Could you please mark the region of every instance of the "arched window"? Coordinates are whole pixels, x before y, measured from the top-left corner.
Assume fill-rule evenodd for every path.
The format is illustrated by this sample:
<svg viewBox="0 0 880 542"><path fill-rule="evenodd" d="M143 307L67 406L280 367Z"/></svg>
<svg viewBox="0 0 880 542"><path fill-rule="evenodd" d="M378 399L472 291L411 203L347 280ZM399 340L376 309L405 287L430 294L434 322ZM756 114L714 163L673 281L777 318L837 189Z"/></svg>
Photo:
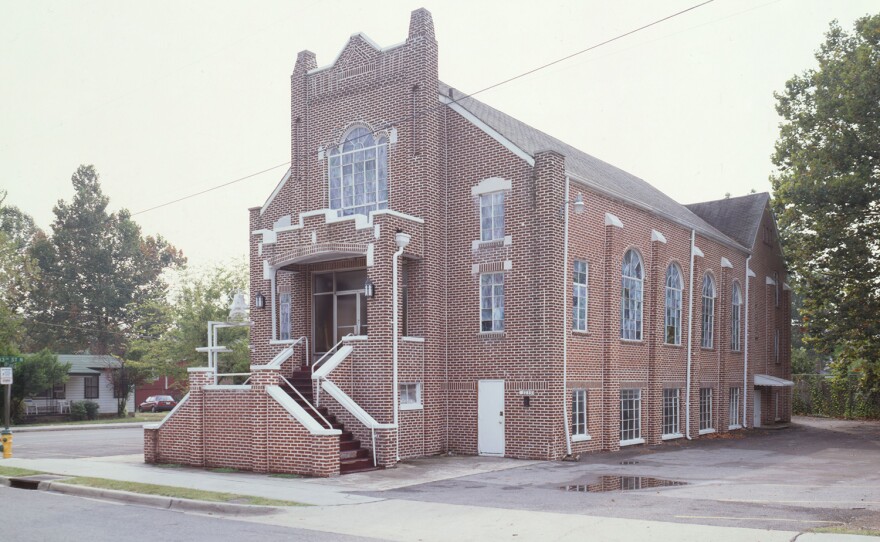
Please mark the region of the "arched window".
<svg viewBox="0 0 880 542"><path fill-rule="evenodd" d="M330 208L339 210L340 215L367 214L371 211L386 209L388 205L387 160L387 141L383 136L376 140L371 132L361 126L348 131L341 144L329 151L329 196Z"/></svg>
<svg viewBox="0 0 880 542"><path fill-rule="evenodd" d="M731 350L736 351L741 351L741 336L740 332L741 326L742 304L742 298L741 289L738 282L734 282L732 290L731 307Z"/></svg>
<svg viewBox="0 0 880 542"><path fill-rule="evenodd" d="M627 340L642 340L643 288L643 267L640 255L634 250L630 249L625 254L622 267L621 320L620 333L621 338Z"/></svg>
<svg viewBox="0 0 880 542"><path fill-rule="evenodd" d="M774 272L773 281L774 279L775 293L775 306L778 308L780 305L780 293L779 276L778 272Z"/></svg>
<svg viewBox="0 0 880 542"><path fill-rule="evenodd" d="M665 298L665 342L668 344L681 345L681 339L682 288L682 281L681 272L677 264L672 263L667 267Z"/></svg>
<svg viewBox="0 0 880 542"><path fill-rule="evenodd" d="M712 348L714 335L714 314L716 293L714 280L711 275L707 273L704 277L702 292L702 339L701 346L705 348Z"/></svg>

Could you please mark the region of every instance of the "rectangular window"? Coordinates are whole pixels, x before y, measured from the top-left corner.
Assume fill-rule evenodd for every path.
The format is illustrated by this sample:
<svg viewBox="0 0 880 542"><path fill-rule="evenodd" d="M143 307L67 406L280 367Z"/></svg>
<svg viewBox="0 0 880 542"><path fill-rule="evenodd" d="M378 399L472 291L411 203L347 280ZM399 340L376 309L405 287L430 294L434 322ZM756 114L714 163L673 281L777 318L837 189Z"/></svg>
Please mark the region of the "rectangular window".
<svg viewBox="0 0 880 542"><path fill-rule="evenodd" d="M290 340L291 334L291 324L290 320L291 316L291 293L281 293L279 299L279 340Z"/></svg>
<svg viewBox="0 0 880 542"><path fill-rule="evenodd" d="M480 282L481 332L499 332L504 330L504 273L487 273L481 275Z"/></svg>
<svg viewBox="0 0 880 542"><path fill-rule="evenodd" d="M729 424L730 428L736 427L740 427L739 419L740 403L740 387L730 387L729 406Z"/></svg>
<svg viewBox="0 0 880 542"><path fill-rule="evenodd" d="M480 195L481 223L481 241L488 241L504 239L504 192L496 192L494 193Z"/></svg>
<svg viewBox="0 0 880 542"><path fill-rule="evenodd" d="M585 437L588 435L587 422L587 393L585 389L576 389L572 391L572 424L571 429L572 437Z"/></svg>
<svg viewBox="0 0 880 542"><path fill-rule="evenodd" d="M641 441L640 426L640 416L641 404L640 389L622 389L620 392L621 414L620 431L620 438L621 444L633 444Z"/></svg>
<svg viewBox="0 0 880 542"><path fill-rule="evenodd" d="M662 433L664 436L673 435L680 435L679 418L679 389L663 389L663 408Z"/></svg>
<svg viewBox="0 0 880 542"><path fill-rule="evenodd" d="M780 364L779 347L779 330L776 328L774 338L774 359L776 364Z"/></svg>
<svg viewBox="0 0 880 542"><path fill-rule="evenodd" d="M84 399L95 399L99 398L99 375L89 375L84 377Z"/></svg>
<svg viewBox="0 0 880 542"><path fill-rule="evenodd" d="M712 412L713 404L712 400L713 396L713 388L700 388L700 432L713 430L712 419Z"/></svg>
<svg viewBox="0 0 880 542"><path fill-rule="evenodd" d="M421 383L399 383L399 395L400 407L402 410L413 409L418 409L422 408Z"/></svg>
<svg viewBox="0 0 880 542"><path fill-rule="evenodd" d="M402 271L402 277L400 290L401 296L401 332L403 336L409 336L408 319L408 300L409 298L408 291L409 274L408 267L405 262L401 265Z"/></svg>
<svg viewBox="0 0 880 542"><path fill-rule="evenodd" d="M587 331L587 289L588 269L586 261L574 260L573 277L573 305L572 328L577 331Z"/></svg>

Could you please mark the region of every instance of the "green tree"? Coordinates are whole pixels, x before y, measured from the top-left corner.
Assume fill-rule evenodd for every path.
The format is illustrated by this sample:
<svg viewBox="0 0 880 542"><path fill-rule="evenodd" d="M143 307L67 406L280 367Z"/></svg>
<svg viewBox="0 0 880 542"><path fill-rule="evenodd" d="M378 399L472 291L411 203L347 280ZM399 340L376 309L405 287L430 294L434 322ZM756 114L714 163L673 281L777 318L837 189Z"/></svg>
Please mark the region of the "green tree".
<svg viewBox="0 0 880 542"><path fill-rule="evenodd" d="M168 375L182 381L186 376L185 367L207 365L207 353L197 353L195 349L206 345L207 321L227 321L232 297L236 291L246 291L249 281L249 269L245 262L237 262L226 265L221 265L203 273L183 269L176 281L170 304L165 304L163 300L153 299L148 301L139 308L140 319L135 329L144 336L159 336L158 340L144 338L133 341L129 353L129 359L147 361L153 366L155 376ZM220 343L232 349L232 353L220 355L220 372L249 372L249 329L241 327L218 329Z"/></svg>
<svg viewBox="0 0 880 542"><path fill-rule="evenodd" d="M32 218L15 207L5 204L6 195L5 191L0 191L0 355L14 355L18 353L23 340L22 311L29 294L31 286L37 277L37 266L35 260L28 253L38 231Z"/></svg>
<svg viewBox="0 0 880 542"><path fill-rule="evenodd" d="M122 359L120 368L108 368L104 370L107 379L109 391L112 391L117 403L117 417L126 417L127 413L126 408L129 396L134 393L136 387L144 384L152 380L154 371L152 366L148 363L144 362L127 360Z"/></svg>
<svg viewBox="0 0 880 542"><path fill-rule="evenodd" d="M33 320L28 322L29 333L37 347L49 347L57 351L75 352L87 349L96 354L124 354L128 344L129 335L138 318L135 308L144 300L164 293L166 286L162 278L163 270L184 264L183 254L161 237L142 236L140 227L133 221L127 209L111 214L107 209L110 200L101 190L98 175L93 166L80 166L72 177L74 195L70 203L60 200L55 207L51 236L36 239L32 251L43 274L34 290L28 307Z"/></svg>
<svg viewBox="0 0 880 542"><path fill-rule="evenodd" d="M787 81L785 91L776 94L778 113L783 117L773 159L778 171L771 177L774 190L774 205L798 290L803 298L802 314L807 343L823 354L839 353L834 365L844 374L858 368L865 391L880 395L880 221L880 56L880 14L857 19L852 34L844 31L833 21L816 56L819 65Z"/></svg>
<svg viewBox="0 0 880 542"><path fill-rule="evenodd" d="M67 381L70 364L59 363L57 357L47 350L43 350L37 353L26 356L22 362L15 365L13 371L13 377L11 411L17 419L21 409L21 404L24 399L33 396L58 384L62 384Z"/></svg>

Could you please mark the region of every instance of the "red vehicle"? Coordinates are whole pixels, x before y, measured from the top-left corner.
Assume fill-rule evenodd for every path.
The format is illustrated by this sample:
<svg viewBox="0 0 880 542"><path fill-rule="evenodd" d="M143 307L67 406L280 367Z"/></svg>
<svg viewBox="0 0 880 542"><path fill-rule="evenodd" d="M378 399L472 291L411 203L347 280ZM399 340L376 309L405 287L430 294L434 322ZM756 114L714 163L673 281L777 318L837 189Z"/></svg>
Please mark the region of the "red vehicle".
<svg viewBox="0 0 880 542"><path fill-rule="evenodd" d="M139 408L140 412L144 412L148 411L152 412L169 411L175 407L177 403L171 396L166 395L149 396L144 403L140 403Z"/></svg>

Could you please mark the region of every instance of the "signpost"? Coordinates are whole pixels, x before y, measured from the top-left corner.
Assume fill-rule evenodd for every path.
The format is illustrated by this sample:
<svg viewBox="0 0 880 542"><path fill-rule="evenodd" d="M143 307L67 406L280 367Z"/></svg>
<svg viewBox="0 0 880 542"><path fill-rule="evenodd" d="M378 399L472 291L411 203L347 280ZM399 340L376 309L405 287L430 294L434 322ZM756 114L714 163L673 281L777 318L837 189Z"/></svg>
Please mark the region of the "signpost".
<svg viewBox="0 0 880 542"><path fill-rule="evenodd" d="M0 367L0 385L5 386L4 416L5 428L0 434L0 442L2 445L3 458L8 458L12 457L12 433L10 427L11 390L13 382L13 368L9 366ZM9 365L22 362L23 358L15 356L0 356L0 364Z"/></svg>

